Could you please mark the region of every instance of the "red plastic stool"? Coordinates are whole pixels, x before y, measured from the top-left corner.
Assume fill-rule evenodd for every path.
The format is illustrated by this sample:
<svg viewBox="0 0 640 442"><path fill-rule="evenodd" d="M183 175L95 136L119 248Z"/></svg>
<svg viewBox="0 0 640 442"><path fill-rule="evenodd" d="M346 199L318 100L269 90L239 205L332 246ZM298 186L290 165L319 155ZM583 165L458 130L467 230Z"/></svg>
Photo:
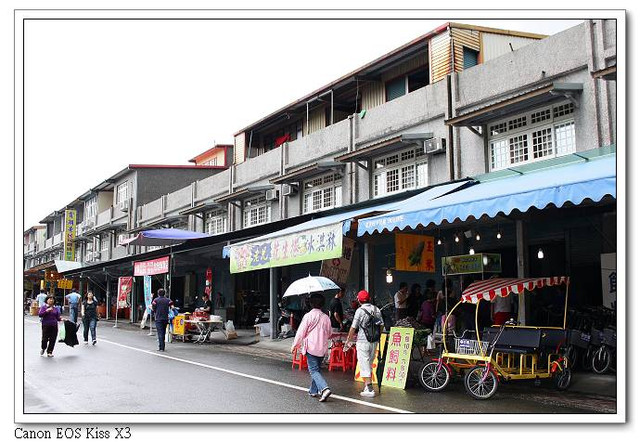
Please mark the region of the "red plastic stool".
<svg viewBox="0 0 640 442"><path fill-rule="evenodd" d="M296 349L295 349L292 356L292 369L294 369L297 365L299 370L307 369L308 367L306 355L302 354L298 354L298 350Z"/></svg>
<svg viewBox="0 0 640 442"><path fill-rule="evenodd" d="M331 349L330 354L328 371L332 371L332 369L342 368L343 372L348 368L347 363L347 359L345 354L343 350L344 345L340 342L335 342Z"/></svg>
<svg viewBox="0 0 640 442"><path fill-rule="evenodd" d="M355 370L357 362L357 354L355 346L351 346L345 353L345 357L347 366L347 369L351 369Z"/></svg>

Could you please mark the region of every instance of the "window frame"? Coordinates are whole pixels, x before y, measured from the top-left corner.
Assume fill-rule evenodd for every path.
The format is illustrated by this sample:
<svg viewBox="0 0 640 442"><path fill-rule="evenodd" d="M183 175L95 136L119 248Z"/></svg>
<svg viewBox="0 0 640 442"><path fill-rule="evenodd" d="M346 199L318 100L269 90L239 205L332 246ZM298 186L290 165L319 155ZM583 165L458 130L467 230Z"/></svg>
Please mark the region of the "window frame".
<svg viewBox="0 0 640 442"><path fill-rule="evenodd" d="M262 194L257 196L245 199L242 204L242 218L243 228L251 227L266 224L271 222L271 201L267 201L265 195ZM262 215L264 219L260 221ZM255 221L251 220L255 217Z"/></svg>
<svg viewBox="0 0 640 442"><path fill-rule="evenodd" d="M116 205L120 204L123 201L128 199L128 181L124 181L126 182L121 183L116 186ZM120 197L122 193L125 193L124 194L124 199ZM121 189L126 189L123 191L125 192L121 192Z"/></svg>
<svg viewBox="0 0 640 442"><path fill-rule="evenodd" d="M334 172L330 172L321 175L317 175L302 182L302 192L301 201L303 214L314 213L342 206L342 176ZM318 194L319 203L319 207L315 208L314 199ZM329 196L329 203L326 205L327 195ZM308 200L311 204L306 204ZM325 192L330 189L329 193Z"/></svg>
<svg viewBox="0 0 640 442"><path fill-rule="evenodd" d="M428 163L429 165L428 157L421 146L396 151L377 157L373 159L372 184L371 191L374 198L400 193L404 191L427 187L429 182ZM408 179L409 171L411 176L411 184L408 184ZM389 190L391 183L394 190ZM393 177L397 175L397 179Z"/></svg>
<svg viewBox="0 0 640 442"><path fill-rule="evenodd" d="M227 211L223 209L218 209L207 212L205 215L205 233L212 235L217 235L227 233L228 229L228 220ZM222 227L220 232L218 227L221 223ZM209 228L214 225L213 229Z"/></svg>

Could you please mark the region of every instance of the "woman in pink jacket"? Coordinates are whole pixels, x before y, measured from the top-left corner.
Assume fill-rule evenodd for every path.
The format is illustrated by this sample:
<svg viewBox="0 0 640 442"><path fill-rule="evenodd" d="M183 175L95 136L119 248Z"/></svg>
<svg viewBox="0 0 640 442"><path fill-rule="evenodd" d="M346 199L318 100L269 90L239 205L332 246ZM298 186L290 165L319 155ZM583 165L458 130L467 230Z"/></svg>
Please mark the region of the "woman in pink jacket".
<svg viewBox="0 0 640 442"><path fill-rule="evenodd" d="M304 315L296 334L291 350L292 354L296 348L300 354L306 354L308 369L311 376L311 385L309 391L310 397L319 397L319 402L324 402L332 394L327 383L320 372L321 365L324 357L327 353L328 343L332 332L330 319L328 315L321 310L324 304L324 298L322 294L315 293L310 296L309 302L312 308L311 311Z"/></svg>

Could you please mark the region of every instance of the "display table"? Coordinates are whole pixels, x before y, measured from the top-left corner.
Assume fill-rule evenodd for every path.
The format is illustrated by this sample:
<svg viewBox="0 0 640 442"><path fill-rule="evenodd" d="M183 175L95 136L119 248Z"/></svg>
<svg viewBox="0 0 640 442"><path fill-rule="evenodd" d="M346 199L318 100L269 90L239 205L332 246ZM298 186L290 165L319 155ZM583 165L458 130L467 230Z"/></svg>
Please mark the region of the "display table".
<svg viewBox="0 0 640 442"><path fill-rule="evenodd" d="M222 327L223 322L220 320L213 320L185 320L184 323L190 325L196 325L198 332L194 342L199 343L205 343L210 333L214 327L218 324Z"/></svg>

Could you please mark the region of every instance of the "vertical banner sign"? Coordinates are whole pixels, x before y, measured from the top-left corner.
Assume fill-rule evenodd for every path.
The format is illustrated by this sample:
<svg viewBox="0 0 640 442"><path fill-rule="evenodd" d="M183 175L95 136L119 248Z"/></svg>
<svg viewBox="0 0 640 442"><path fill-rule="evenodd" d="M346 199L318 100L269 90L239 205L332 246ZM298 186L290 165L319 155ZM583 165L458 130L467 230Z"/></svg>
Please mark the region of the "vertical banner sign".
<svg viewBox="0 0 640 442"><path fill-rule="evenodd" d="M65 217L63 237L64 243L64 260L69 261L75 261L75 247L76 225L76 210L65 210Z"/></svg>
<svg viewBox="0 0 640 442"><path fill-rule="evenodd" d="M151 276L146 274L143 278L144 296L145 306L147 311L150 311L151 307L152 299L152 283Z"/></svg>
<svg viewBox="0 0 640 442"><path fill-rule="evenodd" d="M376 373L378 365L378 355L384 353L384 347L386 342L387 334L383 333L381 335L379 344L374 355L372 366L372 373L371 380L372 384L378 383L377 375ZM361 376L360 371L360 367L359 362L357 362L355 371L354 380L358 382L364 382L364 380Z"/></svg>
<svg viewBox="0 0 640 442"><path fill-rule="evenodd" d="M210 296L211 295L212 287L212 269L208 267L205 273L205 293Z"/></svg>
<svg viewBox="0 0 640 442"><path fill-rule="evenodd" d="M127 308L127 301L128 297L131 292L133 283L133 277L119 277L118 282L118 287L117 308Z"/></svg>
<svg viewBox="0 0 640 442"><path fill-rule="evenodd" d="M382 385L391 387L404 389L406 384L409 368L414 331L412 327L391 327L389 334L389 341L382 382Z"/></svg>
<svg viewBox="0 0 640 442"><path fill-rule="evenodd" d="M616 310L617 305L617 276L616 257L616 253L608 253L606 254L601 254L601 276L602 282L603 304L605 307Z"/></svg>
<svg viewBox="0 0 640 442"><path fill-rule="evenodd" d="M399 271L413 271L435 273L434 242L434 238L430 236L407 234L395 234L396 254L396 263L395 268Z"/></svg>
<svg viewBox="0 0 640 442"><path fill-rule="evenodd" d="M351 267L351 259L355 245L355 241L347 237L343 237L342 242L342 256L340 257L327 260L323 260L321 265L320 276L326 277L341 286L346 285Z"/></svg>

